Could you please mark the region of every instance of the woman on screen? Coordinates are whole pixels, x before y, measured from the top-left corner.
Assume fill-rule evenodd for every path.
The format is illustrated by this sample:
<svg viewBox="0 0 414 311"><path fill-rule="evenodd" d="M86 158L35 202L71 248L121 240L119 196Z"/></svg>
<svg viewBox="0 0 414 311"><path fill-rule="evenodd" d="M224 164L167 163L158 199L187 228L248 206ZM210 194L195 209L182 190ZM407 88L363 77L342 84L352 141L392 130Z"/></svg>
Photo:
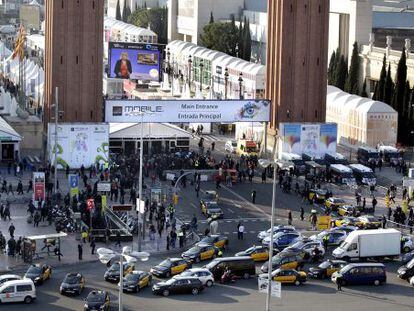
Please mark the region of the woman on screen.
<svg viewBox="0 0 414 311"><path fill-rule="evenodd" d="M114 72L117 78L128 79L129 79L132 72L132 66L130 61L128 58L128 53L126 52L122 52L121 55L121 59L119 59L116 63Z"/></svg>

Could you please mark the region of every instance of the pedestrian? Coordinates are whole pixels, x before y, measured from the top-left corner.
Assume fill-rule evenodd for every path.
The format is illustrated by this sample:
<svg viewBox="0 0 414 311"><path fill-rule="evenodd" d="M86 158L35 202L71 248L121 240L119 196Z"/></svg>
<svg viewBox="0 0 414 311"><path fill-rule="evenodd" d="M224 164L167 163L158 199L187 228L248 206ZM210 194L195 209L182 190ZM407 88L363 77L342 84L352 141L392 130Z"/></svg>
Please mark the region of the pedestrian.
<svg viewBox="0 0 414 311"><path fill-rule="evenodd" d="M266 170L263 170L261 175L262 183L266 183Z"/></svg>
<svg viewBox="0 0 414 311"><path fill-rule="evenodd" d="M382 215L382 228L385 229L386 228L387 220L386 216L384 215Z"/></svg>
<svg viewBox="0 0 414 311"><path fill-rule="evenodd" d="M376 200L375 196L373 196L372 203L373 213L375 213L375 211L377 203L377 198Z"/></svg>
<svg viewBox="0 0 414 311"><path fill-rule="evenodd" d="M293 217L292 218L292 213L289 209L288 214L288 225L292 225Z"/></svg>
<svg viewBox="0 0 414 311"><path fill-rule="evenodd" d="M80 242L78 245L78 259L81 260L82 260L83 248L82 244Z"/></svg>
<svg viewBox="0 0 414 311"><path fill-rule="evenodd" d="M362 203L362 211L365 211L366 205L366 199L364 196Z"/></svg>
<svg viewBox="0 0 414 311"><path fill-rule="evenodd" d="M301 206L300 211L300 217L301 221L304 221L304 210L303 206Z"/></svg>
<svg viewBox="0 0 414 311"><path fill-rule="evenodd" d="M91 238L90 246L91 248L91 253L93 256L95 252L95 248L96 246L94 238Z"/></svg>
<svg viewBox="0 0 414 311"><path fill-rule="evenodd" d="M245 227L244 226L242 223L239 223L238 228L238 238L239 240L243 240L244 236Z"/></svg>
<svg viewBox="0 0 414 311"><path fill-rule="evenodd" d="M413 232L413 228L414 222L413 218L409 218L407 224L409 226L410 234L414 233Z"/></svg>
<svg viewBox="0 0 414 311"><path fill-rule="evenodd" d="M342 277L338 275L336 278L337 290L338 291L342 291L342 281L343 283Z"/></svg>
<svg viewBox="0 0 414 311"><path fill-rule="evenodd" d="M328 249L329 241L329 235L325 235L324 237L323 235L323 244L325 251Z"/></svg>
<svg viewBox="0 0 414 311"><path fill-rule="evenodd" d="M256 190L254 190L251 192L251 196L252 202L254 205L256 201Z"/></svg>
<svg viewBox="0 0 414 311"><path fill-rule="evenodd" d="M116 244L114 245L121 247L121 235L119 230L117 230L116 237Z"/></svg>
<svg viewBox="0 0 414 311"><path fill-rule="evenodd" d="M211 151L214 151L215 149L215 144L214 140L211 144Z"/></svg>
<svg viewBox="0 0 414 311"><path fill-rule="evenodd" d="M167 234L166 241L166 250L169 250L170 248L170 236L171 235ZM160 236L161 238L161 233Z"/></svg>
<svg viewBox="0 0 414 311"><path fill-rule="evenodd" d="M8 229L9 232L11 237L14 238L15 227L13 223L12 222Z"/></svg>

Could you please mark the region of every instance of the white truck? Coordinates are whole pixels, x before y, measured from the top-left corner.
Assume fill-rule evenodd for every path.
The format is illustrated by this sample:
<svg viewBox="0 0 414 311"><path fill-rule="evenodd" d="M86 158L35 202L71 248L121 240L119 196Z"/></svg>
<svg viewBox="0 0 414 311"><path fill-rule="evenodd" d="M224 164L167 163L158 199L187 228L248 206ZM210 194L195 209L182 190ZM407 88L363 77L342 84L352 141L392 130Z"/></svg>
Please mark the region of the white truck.
<svg viewBox="0 0 414 311"><path fill-rule="evenodd" d="M342 244L334 250L332 254L334 258L338 259L349 260L372 258L398 258L401 252L401 232L395 229L379 229L375 230L357 230L350 233Z"/></svg>

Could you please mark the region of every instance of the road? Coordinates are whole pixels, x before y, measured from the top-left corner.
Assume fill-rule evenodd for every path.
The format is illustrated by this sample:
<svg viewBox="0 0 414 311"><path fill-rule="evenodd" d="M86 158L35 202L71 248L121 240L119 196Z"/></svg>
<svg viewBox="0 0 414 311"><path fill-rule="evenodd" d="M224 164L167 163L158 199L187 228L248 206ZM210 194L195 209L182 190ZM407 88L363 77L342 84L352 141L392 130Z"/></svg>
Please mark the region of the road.
<svg viewBox="0 0 414 311"><path fill-rule="evenodd" d="M336 286L328 280L311 280L303 286L282 286L282 299L272 299L272 310L294 311L299 310L322 310L326 308L339 311L344 310L350 311L363 309L367 311L399 311L412 310L414 305L413 290L408 283L397 278L395 272L400 264L396 262L387 263L388 284L378 287L364 286L345 288L343 292L337 293ZM272 187L270 179L263 185L258 177L253 183L246 182L230 187L223 187L219 190L221 206L225 214L224 219L219 221L219 232L230 239L229 248L225 251L224 256L230 256L257 243L256 237L259 231L268 229L270 225L269 219L272 194ZM216 285L197 296L187 295L164 297L154 296L148 288L137 294L124 294L125 310L143 310L160 311L190 310L196 308L200 311L221 310L263 310L265 305L265 295L257 292L257 279L239 280L233 285ZM51 311L82 310L85 298L88 292L95 288L108 290L111 295L111 310L117 310L117 285L104 282L103 277L105 269L104 265L94 262L59 267L54 270L52 279L39 288L37 301L31 307L21 304L7 305L7 310L44 310ZM287 210L295 211L293 223L304 235L311 235L309 221L300 221L297 213L302 205L307 213L314 207L301 202L301 198L295 194L285 194L278 188L276 206L276 224L287 224ZM201 235L208 226L199 208L199 200L192 186L180 190L180 202L176 210L177 216L183 220L190 220L195 213L199 220L199 230ZM60 282L67 272L79 272L85 275L87 288L80 297L69 297L61 296L58 291ZM332 185L328 185L335 195L339 193L348 199L353 201L353 190ZM139 264L138 269L147 270L153 265L163 260L165 256L155 255L147 262ZM237 239L237 223L243 221L246 229L245 237L242 241ZM215 189L215 184L206 182L200 186L203 191ZM216 149L222 154L224 141L210 139L216 142ZM250 195L253 188L257 193L256 205L251 204ZM20 274L24 271L13 271ZM383 213L380 206L379 213Z"/></svg>

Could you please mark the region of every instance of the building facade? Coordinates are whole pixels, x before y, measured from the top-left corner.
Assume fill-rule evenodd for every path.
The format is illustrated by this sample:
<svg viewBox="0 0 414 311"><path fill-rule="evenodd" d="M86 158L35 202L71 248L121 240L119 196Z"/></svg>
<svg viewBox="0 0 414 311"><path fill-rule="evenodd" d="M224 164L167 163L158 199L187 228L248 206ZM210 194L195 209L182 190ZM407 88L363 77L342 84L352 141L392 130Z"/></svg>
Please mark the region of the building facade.
<svg viewBox="0 0 414 311"><path fill-rule="evenodd" d="M273 135L280 122L325 122L326 89L327 83L326 77L328 42L329 10L329 0L284 0L276 1L268 0L268 34L266 96L272 103L270 128Z"/></svg>
<svg viewBox="0 0 414 311"><path fill-rule="evenodd" d="M41 19L40 21L41 16L40 11L41 10L40 5L36 2L34 3L26 4L22 4L20 7L20 21L21 25L23 25L26 30L26 31L35 30L39 30L41 25L40 26Z"/></svg>
<svg viewBox="0 0 414 311"><path fill-rule="evenodd" d="M44 118L45 124L55 119L52 107L55 99L55 87L58 87L59 117L59 122L101 122L103 113L102 85L103 65L103 48L104 0L85 0L80 1L64 0L60 1L46 1L46 33L45 56L45 110Z"/></svg>

